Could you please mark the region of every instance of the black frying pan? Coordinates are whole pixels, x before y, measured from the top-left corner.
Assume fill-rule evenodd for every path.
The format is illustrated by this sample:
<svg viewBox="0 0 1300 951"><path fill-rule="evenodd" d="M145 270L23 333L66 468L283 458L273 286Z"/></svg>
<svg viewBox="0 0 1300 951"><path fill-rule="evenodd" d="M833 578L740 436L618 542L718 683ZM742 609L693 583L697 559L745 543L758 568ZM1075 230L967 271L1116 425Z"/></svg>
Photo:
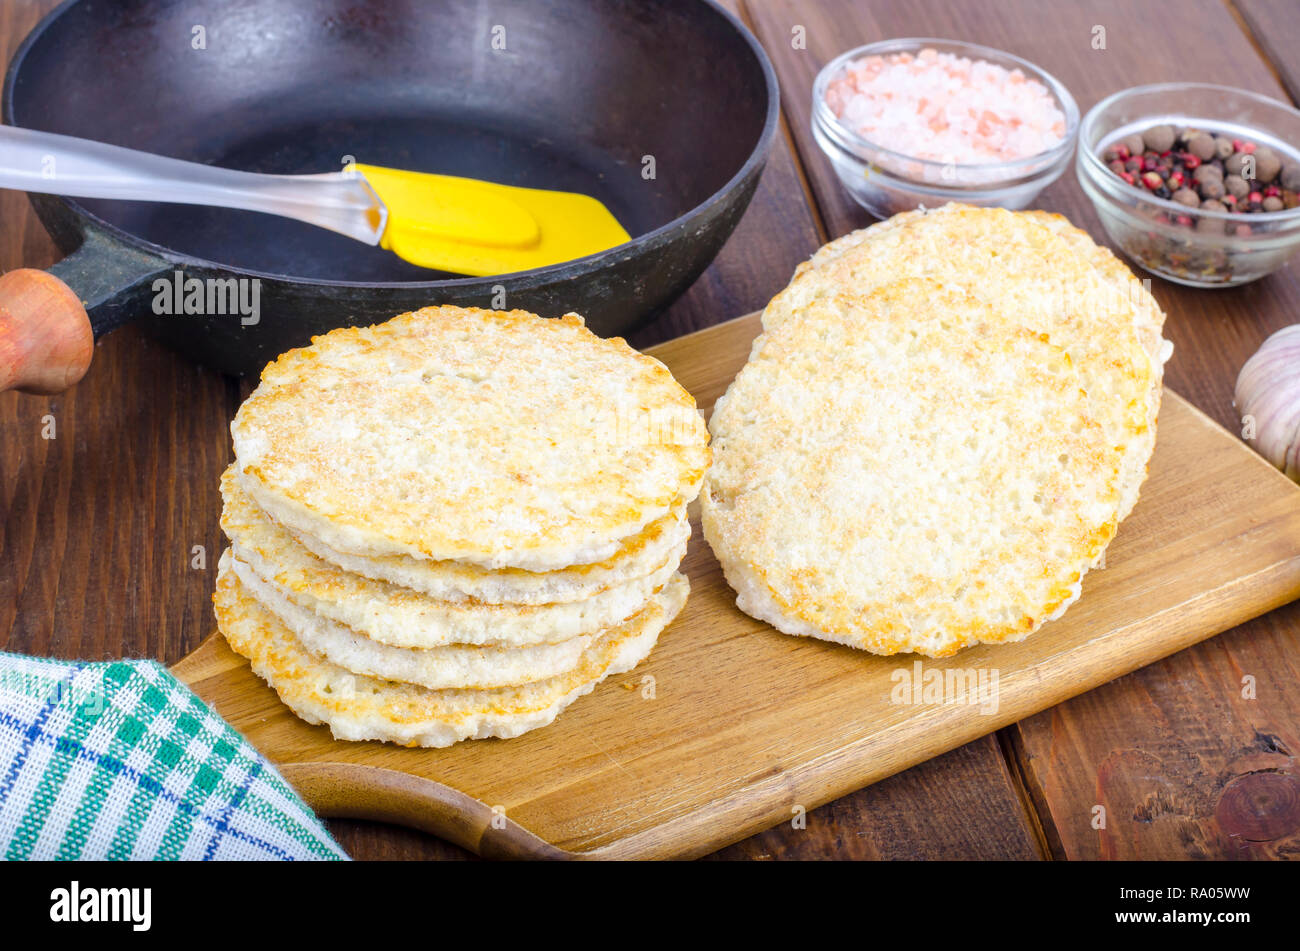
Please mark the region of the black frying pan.
<svg viewBox="0 0 1300 951"><path fill-rule="evenodd" d="M751 199L775 131L779 98L772 68L760 46L736 18L707 0L71 0L45 18L17 51L6 78L2 109L5 122L191 160L259 172L304 173L339 170L344 159L593 194L606 203L635 238L623 246L565 264L493 278L461 278L418 268L384 251L296 221L226 209L32 195L35 211L67 257L52 269L86 305L95 337L131 319L192 358L230 373L257 372L273 356L335 326L375 322L432 303L520 308L551 316L577 310L604 336L623 332L679 296L717 254ZM261 320L250 327L236 315L158 316L153 311L154 281L180 270L186 278L259 278ZM18 320L36 298L46 310L64 300L44 286L15 306L12 286L0 285L0 319ZM5 358L6 330L0 325L0 363Z"/></svg>

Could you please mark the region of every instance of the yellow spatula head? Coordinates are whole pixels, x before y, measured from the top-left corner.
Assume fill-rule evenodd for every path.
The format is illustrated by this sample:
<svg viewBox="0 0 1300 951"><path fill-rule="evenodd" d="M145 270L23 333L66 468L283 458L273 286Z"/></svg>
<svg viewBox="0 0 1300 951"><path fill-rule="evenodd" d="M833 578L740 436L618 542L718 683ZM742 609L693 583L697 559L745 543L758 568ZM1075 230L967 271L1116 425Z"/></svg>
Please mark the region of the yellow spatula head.
<svg viewBox="0 0 1300 951"><path fill-rule="evenodd" d="M628 233L600 201L584 194L516 187L472 179L359 164L355 166L388 208L388 220L380 245L418 266L472 276L487 276L544 267L603 251L631 240Z"/></svg>

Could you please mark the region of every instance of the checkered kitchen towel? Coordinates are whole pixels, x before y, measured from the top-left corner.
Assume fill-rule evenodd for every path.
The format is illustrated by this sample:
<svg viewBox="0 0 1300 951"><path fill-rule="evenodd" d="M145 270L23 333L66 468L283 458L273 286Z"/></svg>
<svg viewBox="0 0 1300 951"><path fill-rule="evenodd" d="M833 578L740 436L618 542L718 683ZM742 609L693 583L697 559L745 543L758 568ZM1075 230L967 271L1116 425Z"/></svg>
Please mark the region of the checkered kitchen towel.
<svg viewBox="0 0 1300 951"><path fill-rule="evenodd" d="M153 662L71 663L0 653L0 857L7 859L343 859L345 855L319 821L269 763L212 710L161 666Z"/></svg>

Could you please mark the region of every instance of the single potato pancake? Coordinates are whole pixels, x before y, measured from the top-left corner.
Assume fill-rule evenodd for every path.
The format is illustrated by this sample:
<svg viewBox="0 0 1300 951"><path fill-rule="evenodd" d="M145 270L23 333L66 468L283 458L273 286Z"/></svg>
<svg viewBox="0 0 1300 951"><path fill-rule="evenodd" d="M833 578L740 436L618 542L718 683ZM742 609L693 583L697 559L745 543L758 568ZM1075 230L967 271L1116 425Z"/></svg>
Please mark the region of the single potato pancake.
<svg viewBox="0 0 1300 951"><path fill-rule="evenodd" d="M908 651L942 657L973 643L1021 640L1078 598L1083 577L1116 531L1124 450L1111 439L1068 352L1039 329L1020 326L978 296L928 279L907 279L876 286L869 296L848 293L812 297L758 337L748 364L716 406L711 423L715 460L702 493L703 527L743 610L787 633L821 638L884 654Z"/></svg>
<svg viewBox="0 0 1300 951"><path fill-rule="evenodd" d="M353 574L415 590L436 599L451 602L475 601L487 604L533 605L582 602L646 576L686 547L692 528L684 504L624 541L617 552L604 561L545 571L510 568L491 570L464 561L419 559L403 555L368 557L344 553L303 532L281 527L312 554Z"/></svg>
<svg viewBox="0 0 1300 951"><path fill-rule="evenodd" d="M241 406L231 428L242 488L276 521L348 555L458 560L490 569L511 568L545 571L608 560L631 538L695 497L710 459L706 430L691 396L661 363L632 349L621 338L600 339L575 314L548 320L526 312L430 307L372 327L337 329L269 363L256 390Z"/></svg>
<svg viewBox="0 0 1300 951"><path fill-rule="evenodd" d="M1111 439L1124 450L1121 519L1135 506L1154 445L1163 364L1170 350L1159 334L1164 318L1151 296L1130 274L1126 281L1113 269L1120 264L1057 216L952 204L934 211L907 213L833 241L799 268L789 285L770 302L763 314L764 329L773 329L811 300L843 293L864 295L899 278L926 278L961 289L988 302L1011 322L1046 335L1065 350L1078 368L1091 404L1091 415L1105 427Z"/></svg>

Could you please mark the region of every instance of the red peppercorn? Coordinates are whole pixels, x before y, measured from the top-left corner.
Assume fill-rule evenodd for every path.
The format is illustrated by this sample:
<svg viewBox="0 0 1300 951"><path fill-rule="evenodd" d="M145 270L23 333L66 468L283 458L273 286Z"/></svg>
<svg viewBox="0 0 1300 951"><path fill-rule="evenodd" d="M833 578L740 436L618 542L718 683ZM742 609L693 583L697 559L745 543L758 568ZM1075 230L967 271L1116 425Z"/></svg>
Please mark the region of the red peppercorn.
<svg viewBox="0 0 1300 951"><path fill-rule="evenodd" d="M1168 177L1168 184L1171 189L1177 189L1184 183L1184 176L1182 172L1178 171L1173 171Z"/></svg>
<svg viewBox="0 0 1300 951"><path fill-rule="evenodd" d="M1179 215L1176 217L1176 221L1179 225L1186 226L1190 226L1192 223L1192 218L1187 215Z"/></svg>
<svg viewBox="0 0 1300 951"><path fill-rule="evenodd" d="M1219 199L1225 206L1235 207L1237 204L1237 198L1228 192Z"/></svg>
<svg viewBox="0 0 1300 951"><path fill-rule="evenodd" d="M1255 152L1257 147L1255 143L1247 142L1243 142L1240 151L1246 154L1251 154Z"/></svg>
<svg viewBox="0 0 1300 951"><path fill-rule="evenodd" d="M1248 200L1252 203L1257 203L1262 202L1263 196L1259 191L1251 191L1248 196Z"/></svg>
<svg viewBox="0 0 1300 951"><path fill-rule="evenodd" d="M1130 185L1135 185L1136 180L1132 173L1126 171L1119 173L1120 177Z"/></svg>
<svg viewBox="0 0 1300 951"><path fill-rule="evenodd" d="M1281 197L1281 189L1275 185L1271 185L1266 187L1263 193L1263 197Z"/></svg>
<svg viewBox="0 0 1300 951"><path fill-rule="evenodd" d="M1187 170L1194 170L1201 165L1201 159L1192 153L1184 153L1181 157L1182 163Z"/></svg>
<svg viewBox="0 0 1300 951"><path fill-rule="evenodd" d="M1160 176L1155 171L1145 171L1142 176L1143 183L1148 189L1155 190L1161 187L1164 183Z"/></svg>
<svg viewBox="0 0 1300 951"><path fill-rule="evenodd" d="M1172 150L1166 150L1160 153L1160 157L1165 158L1172 156Z"/></svg>
<svg viewBox="0 0 1300 951"><path fill-rule="evenodd" d="M1122 161L1126 160L1131 157L1132 154L1127 146L1121 143L1112 147L1117 158Z"/></svg>

